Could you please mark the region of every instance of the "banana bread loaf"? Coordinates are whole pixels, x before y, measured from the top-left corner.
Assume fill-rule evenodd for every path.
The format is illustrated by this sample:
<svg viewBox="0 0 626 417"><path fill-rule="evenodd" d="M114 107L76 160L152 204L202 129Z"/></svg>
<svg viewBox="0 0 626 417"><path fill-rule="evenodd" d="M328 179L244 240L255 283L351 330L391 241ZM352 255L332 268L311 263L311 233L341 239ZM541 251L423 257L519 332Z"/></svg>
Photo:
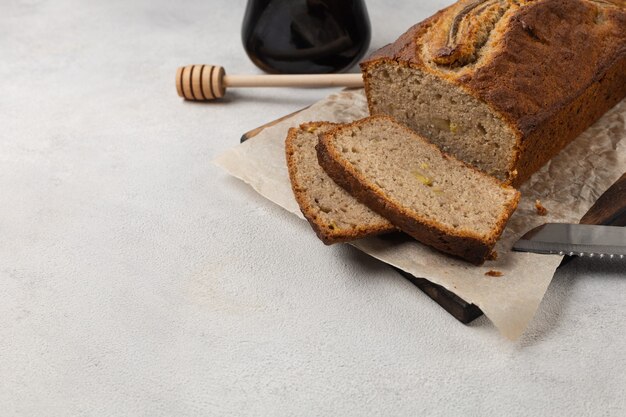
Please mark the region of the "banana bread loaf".
<svg viewBox="0 0 626 417"><path fill-rule="evenodd" d="M346 125L340 125L326 133L320 135L317 149L319 163L333 180L350 192L356 198L388 219L397 227L421 242L474 263L481 264L490 253L518 202L519 192L470 166L446 154L410 129L387 116L374 116Z"/></svg>
<svg viewBox="0 0 626 417"><path fill-rule="evenodd" d="M428 138L447 152L508 183L518 186L604 113L626 96L626 0L461 0L411 28L394 43L382 48L361 64L370 113L391 115Z"/></svg>

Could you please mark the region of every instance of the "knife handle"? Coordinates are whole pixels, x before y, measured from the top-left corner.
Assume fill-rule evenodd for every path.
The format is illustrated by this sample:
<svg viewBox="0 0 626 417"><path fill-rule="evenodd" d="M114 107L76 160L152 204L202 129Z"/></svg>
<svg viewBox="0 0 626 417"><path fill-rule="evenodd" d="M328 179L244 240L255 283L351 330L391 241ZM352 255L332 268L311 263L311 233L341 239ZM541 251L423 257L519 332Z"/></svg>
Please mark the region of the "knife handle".
<svg viewBox="0 0 626 417"><path fill-rule="evenodd" d="M618 226L626 226L626 173L624 173L616 182L603 193L585 215L580 220L580 224L592 224Z"/></svg>

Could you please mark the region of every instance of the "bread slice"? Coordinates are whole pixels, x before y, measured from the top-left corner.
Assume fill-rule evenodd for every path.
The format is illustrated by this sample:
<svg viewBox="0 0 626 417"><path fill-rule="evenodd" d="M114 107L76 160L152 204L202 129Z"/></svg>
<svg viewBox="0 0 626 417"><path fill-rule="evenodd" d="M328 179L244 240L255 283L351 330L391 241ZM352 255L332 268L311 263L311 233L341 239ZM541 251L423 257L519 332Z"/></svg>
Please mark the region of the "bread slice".
<svg viewBox="0 0 626 417"><path fill-rule="evenodd" d="M326 132L335 127L333 123L318 122L314 123L306 123L297 128L290 129L285 143L287 163L292 188L297 202L302 212L320 239L326 244L343 242L397 230L390 222L359 202L333 181L318 164L315 147L318 141L318 134Z"/></svg>
<svg viewBox="0 0 626 417"><path fill-rule="evenodd" d="M333 180L341 185L359 200L385 217L400 229L423 243L476 264L481 264L490 253L519 200L519 192L513 188L448 155L407 127L386 116L372 116L347 125L338 126L321 136L318 148L318 161Z"/></svg>

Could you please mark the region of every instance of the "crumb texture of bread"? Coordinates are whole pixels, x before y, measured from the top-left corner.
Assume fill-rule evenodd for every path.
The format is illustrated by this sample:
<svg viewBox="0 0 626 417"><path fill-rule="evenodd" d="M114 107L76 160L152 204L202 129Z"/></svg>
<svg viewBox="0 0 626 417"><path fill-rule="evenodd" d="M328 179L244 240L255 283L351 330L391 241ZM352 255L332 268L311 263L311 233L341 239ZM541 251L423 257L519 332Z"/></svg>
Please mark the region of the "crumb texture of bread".
<svg viewBox="0 0 626 417"><path fill-rule="evenodd" d="M318 163L315 147L318 141L317 135L332 129L335 125L331 123L318 122L304 124L297 128L291 128L285 142L287 163L292 188L295 197L303 214L322 241L327 244L343 242L397 230L390 222L359 202L333 181L324 171Z"/></svg>
<svg viewBox="0 0 626 417"><path fill-rule="evenodd" d="M389 114L428 138L447 152L508 183L519 185L602 115L626 96L626 0L461 0L411 28L395 42L379 50L361 64L370 114Z"/></svg>
<svg viewBox="0 0 626 417"><path fill-rule="evenodd" d="M462 162L442 152L435 146L408 128L387 116L374 116L346 125L338 126L329 132L320 136L318 159L328 174L358 199L388 219L400 229L422 242L445 252L479 264L487 258L515 208L519 199L519 193L514 189Z"/></svg>

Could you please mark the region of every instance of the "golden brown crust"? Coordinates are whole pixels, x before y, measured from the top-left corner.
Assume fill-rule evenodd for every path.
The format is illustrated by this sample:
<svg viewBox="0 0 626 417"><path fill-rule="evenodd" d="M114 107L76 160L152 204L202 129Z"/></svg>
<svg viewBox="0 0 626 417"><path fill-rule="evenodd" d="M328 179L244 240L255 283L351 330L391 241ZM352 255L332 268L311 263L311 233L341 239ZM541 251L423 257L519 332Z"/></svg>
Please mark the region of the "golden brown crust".
<svg viewBox="0 0 626 417"><path fill-rule="evenodd" d="M302 124L299 128L290 128L285 143L285 152L290 180L293 193L301 211L320 240L327 245L351 241L362 238L396 231L396 228L389 224L369 225L364 225L349 229L345 228L338 228L331 224L329 224L317 216L304 190L307 184L299 184L296 177L299 168L293 156L295 151L294 142L298 133L302 129L307 130L335 124L328 122L310 122Z"/></svg>
<svg viewBox="0 0 626 417"><path fill-rule="evenodd" d="M358 200L389 220L401 230L423 243L478 265L482 264L489 255L497 240L503 231L508 219L515 209L521 195L516 190L514 199L508 203L489 237L485 239L467 231L459 231L446 226L434 220L416 216L407 209L386 198L371 182L349 164L342 162L343 158L333 143L333 138L343 130L379 119L386 119L398 124L393 118L386 116L372 116L346 125L339 125L328 132L320 135L317 150L319 163L329 176ZM406 127L401 125L406 131L408 136L422 141L446 158L456 159L444 153L439 148ZM498 186L505 186L497 180L464 163L464 165Z"/></svg>
<svg viewBox="0 0 626 417"><path fill-rule="evenodd" d="M626 97L626 54L624 54L619 62L615 63L605 74L603 78L593 83L575 99L561 108L549 119L537 125L534 131L523 138L520 147L520 156L515 168L519 172L513 185L520 185L544 164L602 116L607 111Z"/></svg>
<svg viewBox="0 0 626 417"><path fill-rule="evenodd" d="M520 184L609 109L626 96L626 0L461 0L411 28L395 42L376 52L362 64L366 93L370 87L369 70L384 61L407 66L431 73L462 88L468 93L487 104L506 121L517 135L516 156L509 170L511 183ZM461 13L474 14L458 24Z"/></svg>

